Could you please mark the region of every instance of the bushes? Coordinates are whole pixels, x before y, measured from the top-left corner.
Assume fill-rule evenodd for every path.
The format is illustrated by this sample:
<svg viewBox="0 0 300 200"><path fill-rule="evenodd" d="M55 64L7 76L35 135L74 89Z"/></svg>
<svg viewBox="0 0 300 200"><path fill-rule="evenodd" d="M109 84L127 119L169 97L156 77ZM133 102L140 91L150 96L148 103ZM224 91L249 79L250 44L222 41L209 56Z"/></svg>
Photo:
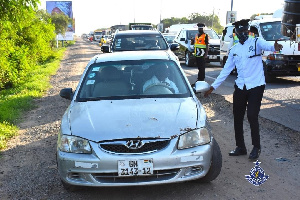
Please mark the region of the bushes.
<svg viewBox="0 0 300 200"><path fill-rule="evenodd" d="M34 98L42 97L44 93L50 86L49 82L51 75L55 74L60 65L60 60L62 59L65 49L61 48L60 50L53 52L53 56L51 62L46 64L37 66L27 77L26 81L25 81L17 86L12 88L0 91L0 150L5 148L7 140L17 134L18 129L15 124L19 122L20 117L23 112L28 110L32 108L33 106L32 102Z"/></svg>
<svg viewBox="0 0 300 200"><path fill-rule="evenodd" d="M13 124L16 124L22 112L31 108L32 104L32 98L41 97L45 91L49 88L49 83L50 75L54 74L59 66L59 60L63 54L63 50L58 51L52 48L52 42L55 37L55 27L51 22L51 16L44 11L36 11L38 0L10 0L10 1L0 1L0 92L0 149L5 148L5 141L17 133L17 127ZM51 64L46 64L50 60L55 62Z"/></svg>
<svg viewBox="0 0 300 200"><path fill-rule="evenodd" d="M53 52L51 48L51 41L55 38L54 27L49 18L41 20L40 16L36 15L34 11L23 11L23 20L16 25L15 23L8 21L0 21L0 90L15 87L25 81L28 74L37 67L38 64L45 62L48 58L52 56Z"/></svg>

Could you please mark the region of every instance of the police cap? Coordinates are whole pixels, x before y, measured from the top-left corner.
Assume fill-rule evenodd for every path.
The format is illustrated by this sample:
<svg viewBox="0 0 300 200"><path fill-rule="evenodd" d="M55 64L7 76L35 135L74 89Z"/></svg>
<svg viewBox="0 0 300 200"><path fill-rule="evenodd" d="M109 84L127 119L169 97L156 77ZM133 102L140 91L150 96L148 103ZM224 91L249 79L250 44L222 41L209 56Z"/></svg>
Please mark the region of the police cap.
<svg viewBox="0 0 300 200"><path fill-rule="evenodd" d="M204 28L205 26L205 24L203 23L199 23L197 24L198 28Z"/></svg>
<svg viewBox="0 0 300 200"><path fill-rule="evenodd" d="M251 20L249 19L243 19L241 20L233 23L233 25L234 25L237 32L241 32L245 30L248 30L249 24L247 23Z"/></svg>

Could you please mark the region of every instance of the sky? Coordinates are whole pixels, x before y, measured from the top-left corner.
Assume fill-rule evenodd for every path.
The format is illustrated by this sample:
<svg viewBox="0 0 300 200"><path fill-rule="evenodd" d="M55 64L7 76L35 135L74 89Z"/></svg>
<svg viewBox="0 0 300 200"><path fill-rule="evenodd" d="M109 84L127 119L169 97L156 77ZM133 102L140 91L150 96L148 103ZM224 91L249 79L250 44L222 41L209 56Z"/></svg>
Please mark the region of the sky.
<svg viewBox="0 0 300 200"><path fill-rule="evenodd" d="M227 11L231 11L231 4L232 6L232 11L237 11L237 20L249 18L254 14L263 13L273 13L284 6L284 0L253 0L249 1L239 0L212 0L208 1L190 0L111 0L107 1L99 0L72 0L73 13L76 29L74 34L79 35L93 31L99 28L108 28L114 25L127 25L132 22L150 22L153 24L158 24L161 19L169 18L173 17L177 18L188 17L193 13L198 13L204 15L214 14L219 16L220 22L222 26L226 26L226 15ZM46 9L46 0L40 0L41 4L38 8L42 9Z"/></svg>

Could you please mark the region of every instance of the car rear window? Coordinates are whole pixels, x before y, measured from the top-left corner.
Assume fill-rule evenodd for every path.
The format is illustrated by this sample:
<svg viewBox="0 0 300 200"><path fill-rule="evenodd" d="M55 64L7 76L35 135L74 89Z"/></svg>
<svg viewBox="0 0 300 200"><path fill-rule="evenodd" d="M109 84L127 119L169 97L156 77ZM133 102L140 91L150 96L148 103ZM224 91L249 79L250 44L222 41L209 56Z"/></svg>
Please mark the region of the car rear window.
<svg viewBox="0 0 300 200"><path fill-rule="evenodd" d="M116 35L114 41L113 45L112 47L113 51L127 51L148 50L167 50L168 46L162 35L156 34L158 35L152 34L147 34L149 35L143 34L139 35L137 34L129 35L125 34L127 35Z"/></svg>

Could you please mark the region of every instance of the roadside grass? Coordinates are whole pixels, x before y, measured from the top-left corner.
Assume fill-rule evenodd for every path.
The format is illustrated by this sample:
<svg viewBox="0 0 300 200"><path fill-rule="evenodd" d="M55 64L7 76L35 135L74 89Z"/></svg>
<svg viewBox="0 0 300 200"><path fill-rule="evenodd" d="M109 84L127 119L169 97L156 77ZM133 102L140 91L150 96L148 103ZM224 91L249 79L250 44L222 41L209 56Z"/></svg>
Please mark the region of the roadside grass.
<svg viewBox="0 0 300 200"><path fill-rule="evenodd" d="M18 134L18 130L17 123L19 123L21 119L22 113L31 109L34 107L33 103L33 99L37 98L41 98L50 87L51 87L50 82L51 75L54 75L60 66L60 62L63 57L66 48L60 48L55 52L55 56L45 64L41 65L37 69L33 71L26 81L15 88L0 91L0 151L7 147L7 141L14 136Z"/></svg>

